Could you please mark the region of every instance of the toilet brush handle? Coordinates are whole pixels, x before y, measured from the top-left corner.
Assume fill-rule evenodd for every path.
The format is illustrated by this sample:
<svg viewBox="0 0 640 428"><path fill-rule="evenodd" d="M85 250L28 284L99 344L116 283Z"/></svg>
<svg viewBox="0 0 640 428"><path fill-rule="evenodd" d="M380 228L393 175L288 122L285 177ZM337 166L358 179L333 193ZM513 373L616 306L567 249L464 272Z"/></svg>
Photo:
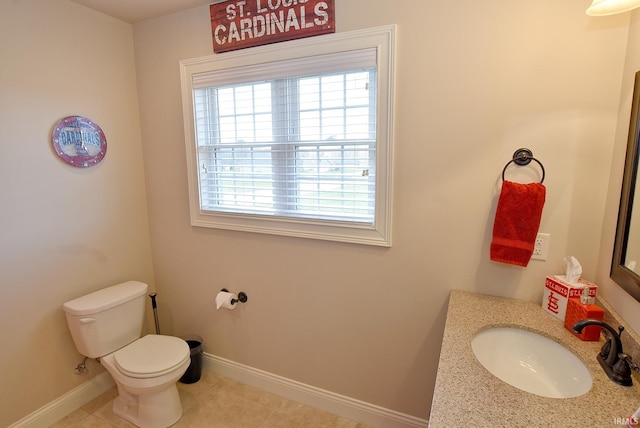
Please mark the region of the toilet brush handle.
<svg viewBox="0 0 640 428"><path fill-rule="evenodd" d="M154 317L155 324L156 334L160 335L160 329L157 311L157 307L156 300L157 293L152 293L148 295L151 298L152 302L152 306Z"/></svg>
<svg viewBox="0 0 640 428"><path fill-rule="evenodd" d="M157 308L156 299L157 293L153 293L149 294L149 296L151 298L152 304L152 308L155 309Z"/></svg>

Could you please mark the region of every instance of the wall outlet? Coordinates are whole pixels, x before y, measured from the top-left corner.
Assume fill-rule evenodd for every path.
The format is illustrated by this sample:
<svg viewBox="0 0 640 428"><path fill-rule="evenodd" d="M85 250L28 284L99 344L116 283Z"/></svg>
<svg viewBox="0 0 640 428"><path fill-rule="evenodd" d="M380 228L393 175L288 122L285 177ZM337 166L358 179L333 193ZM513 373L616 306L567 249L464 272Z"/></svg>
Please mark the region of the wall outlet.
<svg viewBox="0 0 640 428"><path fill-rule="evenodd" d="M550 234L544 233L538 233L535 241L534 248L531 260L540 260L544 261L547 260L548 249L549 249Z"/></svg>

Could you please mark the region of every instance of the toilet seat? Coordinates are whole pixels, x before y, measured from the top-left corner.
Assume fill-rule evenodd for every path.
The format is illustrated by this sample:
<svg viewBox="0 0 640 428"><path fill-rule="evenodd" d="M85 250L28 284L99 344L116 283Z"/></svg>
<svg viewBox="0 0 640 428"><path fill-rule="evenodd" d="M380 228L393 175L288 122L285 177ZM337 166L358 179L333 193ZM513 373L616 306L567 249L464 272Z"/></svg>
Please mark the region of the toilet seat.
<svg viewBox="0 0 640 428"><path fill-rule="evenodd" d="M135 378L146 378L157 377L170 372L190 358L190 350L186 341L176 337L160 335L147 335L122 348L114 353L114 359L115 365L120 372L127 376Z"/></svg>

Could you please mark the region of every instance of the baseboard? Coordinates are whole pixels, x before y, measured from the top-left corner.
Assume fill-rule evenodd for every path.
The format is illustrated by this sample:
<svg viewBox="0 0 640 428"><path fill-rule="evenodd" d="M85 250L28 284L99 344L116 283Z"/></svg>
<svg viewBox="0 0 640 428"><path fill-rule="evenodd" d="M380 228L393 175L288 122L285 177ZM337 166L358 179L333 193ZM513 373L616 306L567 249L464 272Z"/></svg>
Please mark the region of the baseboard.
<svg viewBox="0 0 640 428"><path fill-rule="evenodd" d="M425 428L429 425L427 420L398 412L308 385L248 366L210 354L203 353L204 369L284 397L367 425L374 428ZM104 371L65 394L9 426L8 428L38 428L50 426L108 390L115 384L108 372Z"/></svg>
<svg viewBox="0 0 640 428"><path fill-rule="evenodd" d="M238 381L313 407L365 424L374 428L427 428L428 420L405 414L324 390L273 374L225 359L208 353L203 353L203 365L204 369Z"/></svg>
<svg viewBox="0 0 640 428"><path fill-rule="evenodd" d="M39 409L11 425L7 428L40 428L50 426L108 390L115 384L111 376L106 371L99 374Z"/></svg>

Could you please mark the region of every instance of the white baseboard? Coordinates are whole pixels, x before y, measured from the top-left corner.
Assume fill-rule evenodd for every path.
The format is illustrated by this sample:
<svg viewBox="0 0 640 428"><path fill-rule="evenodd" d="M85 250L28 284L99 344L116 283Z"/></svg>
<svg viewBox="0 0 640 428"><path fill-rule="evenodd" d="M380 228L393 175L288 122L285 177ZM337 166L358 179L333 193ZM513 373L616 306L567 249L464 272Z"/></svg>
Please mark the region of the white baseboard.
<svg viewBox="0 0 640 428"><path fill-rule="evenodd" d="M284 397L367 425L374 428L427 428L428 420L401 413L308 385L210 354L203 353L204 369ZM41 428L50 426L108 390L115 385L112 377L105 371L80 385L67 393L11 425L7 428Z"/></svg>
<svg viewBox="0 0 640 428"><path fill-rule="evenodd" d="M116 384L107 371L99 374L58 398L9 426L8 428L37 428L48 427L71 413L108 390Z"/></svg>
<svg viewBox="0 0 640 428"><path fill-rule="evenodd" d="M238 381L307 405L365 424L374 428L427 428L428 420L405 414L314 387L210 354L203 353L203 368Z"/></svg>

